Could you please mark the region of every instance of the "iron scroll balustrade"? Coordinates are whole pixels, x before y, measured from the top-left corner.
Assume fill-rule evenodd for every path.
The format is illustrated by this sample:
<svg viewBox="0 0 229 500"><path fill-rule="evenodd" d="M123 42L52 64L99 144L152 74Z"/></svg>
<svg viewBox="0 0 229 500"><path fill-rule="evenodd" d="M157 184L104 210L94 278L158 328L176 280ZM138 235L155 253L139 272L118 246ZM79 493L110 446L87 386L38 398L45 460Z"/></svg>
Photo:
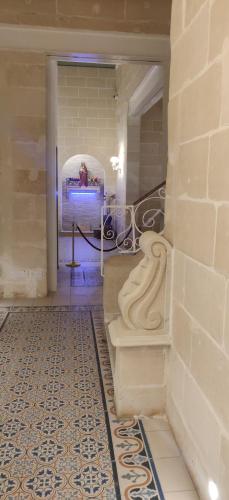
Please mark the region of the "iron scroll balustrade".
<svg viewBox="0 0 229 500"><path fill-rule="evenodd" d="M141 235L148 230L153 230L161 234L164 227L164 209L166 193L165 188L165 182L163 182L144 197L141 198L132 205L107 205L102 207L101 214L101 274L104 275L104 240L112 240L115 244L117 249L116 253L121 254L136 254L140 249L139 240Z"/></svg>

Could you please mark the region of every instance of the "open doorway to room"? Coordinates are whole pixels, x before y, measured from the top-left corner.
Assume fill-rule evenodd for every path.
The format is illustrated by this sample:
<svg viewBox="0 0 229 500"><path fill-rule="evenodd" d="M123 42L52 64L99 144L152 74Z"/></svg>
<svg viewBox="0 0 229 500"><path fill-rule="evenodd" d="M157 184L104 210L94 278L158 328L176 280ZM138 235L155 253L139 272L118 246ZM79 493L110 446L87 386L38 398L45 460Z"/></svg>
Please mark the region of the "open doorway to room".
<svg viewBox="0 0 229 500"><path fill-rule="evenodd" d="M86 236L95 247L100 247L99 232L101 221L101 208L104 204L121 205L131 204L144 195L160 180L164 178L166 157L166 124L165 107L163 102L165 78L163 65L149 63L117 60L114 64L99 62L76 62L63 59L56 63L56 121L58 208L57 222L59 279L69 280L71 272L66 266L72 259L72 223L78 225ZM85 268L95 269L99 277L100 252L90 246L75 228L75 260L81 264L78 272L80 283L85 277ZM112 168L111 157L118 157L119 169ZM111 247L111 242L104 241L104 247Z"/></svg>
<svg viewBox="0 0 229 500"><path fill-rule="evenodd" d="M58 215L59 253L59 266L62 267L72 259L72 223L77 224L86 236L92 240L99 248L99 242L94 236L98 231L101 222L101 208L104 203L104 199L115 198L116 188L116 177L109 160L113 155L117 155L117 131L115 97L116 93L116 69L114 65L77 64L73 62L68 63L59 62L58 67L58 113L57 117L58 145ZM81 267L99 265L100 259L100 253L88 245L76 229L75 247L76 251L76 259L81 263Z"/></svg>

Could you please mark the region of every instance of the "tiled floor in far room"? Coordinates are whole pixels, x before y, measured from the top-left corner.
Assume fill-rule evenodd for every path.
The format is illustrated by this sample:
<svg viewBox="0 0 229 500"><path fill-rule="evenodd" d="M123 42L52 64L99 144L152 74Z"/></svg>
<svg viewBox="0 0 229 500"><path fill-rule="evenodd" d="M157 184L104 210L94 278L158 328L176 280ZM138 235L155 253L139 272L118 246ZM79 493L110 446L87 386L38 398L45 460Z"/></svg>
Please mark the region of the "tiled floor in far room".
<svg viewBox="0 0 229 500"><path fill-rule="evenodd" d="M6 364L5 377L7 390L2 392L1 406L5 405L0 429L2 431L2 424L12 419L21 420L27 425L26 414L34 410L38 422L58 414L58 419L64 421L66 426L64 434L61 429L55 434L55 441L59 441L60 457L55 459L47 454L47 442L43 459L40 448L44 430L35 429L32 434L23 429L11 439L13 447L20 449L23 456L17 457L1 448L0 457L9 456L9 462L0 468L0 475L5 485L10 471L16 471L19 463L27 457L33 470L24 477L19 470L13 478L12 493L0 498L23 500L37 498L34 485L39 483L39 471L46 469L47 478L57 470L61 482L54 494L50 493L46 498L72 500L87 498L97 498L110 500L114 498L133 499L198 500L198 496L173 437L167 421L162 418L142 418L143 430L139 421L118 422L112 409L112 398L110 374L107 351L104 342L101 311L102 295L102 286L70 287L70 270L62 263L60 268L58 292L44 299L26 299L0 301L0 322L8 312L8 317L1 332L0 339L4 341L4 328L7 329L6 342L9 350L13 346L7 341L9 332L15 335L15 325L11 327L10 320L24 326L20 332L25 344L18 344L18 349L12 365L9 372L7 366L10 356L6 353L2 362ZM84 482L88 476L87 461L76 444L82 441L83 426L75 428L73 424L77 419L77 408L72 402L84 397L83 386L76 388L77 360L65 340L68 330L73 337L77 330L82 339L82 325L86 326L87 336L90 329L88 325L90 313L92 315L96 336L111 431L111 441L108 448L113 444L115 460L121 493L120 497L114 482L108 474L104 480L107 485L103 492L98 490L97 495L80 490L77 475L79 469L84 475ZM46 335L41 345L42 361L47 364L46 370L51 368L49 352L51 347L55 348L55 366L59 368L68 367L66 379L64 374L60 377L47 379L39 368L41 374L35 382L36 390L34 395L34 388L19 396L12 387L22 390L22 383L30 384L30 379L17 379L21 364L25 363L31 355L36 357L35 353L27 352L32 343L27 344L25 338L34 337L34 343L42 321L41 336L45 324L49 326L49 341ZM87 253L87 248L79 239L77 259L81 255L84 267L99 266L98 254ZM57 410L50 411L38 404L56 397L58 402L64 400L65 405ZM15 414L8 413L13 409L12 401L19 398L27 401L30 406ZM69 366L59 359L62 340L62 346L67 348L68 360L72 357L72 361ZM103 460L108 472L112 464L112 456L103 452ZM53 322L58 321L58 332L66 322L67 326L59 337L55 335ZM100 419L99 426L104 425L103 433L107 430L104 421L104 411L99 411ZM160 495L160 489L155 478L154 464L164 493ZM95 362L84 359L84 369L95 366ZM143 440L146 434L153 459L147 456L147 443ZM97 448L97 456L93 464L97 463L97 474L101 455ZM101 410L101 395L97 385L96 393ZM30 316L29 323L32 327L26 337L26 325ZM106 434L101 445L105 449L108 445ZM20 494L16 493L19 481L22 486ZM1 441L1 445L8 442L6 434ZM65 391L60 384L67 384L69 390ZM65 255L61 261L68 260L71 255ZM97 384L98 379L94 374L89 383L95 378ZM90 346L89 353L93 358L93 351ZM35 360L33 369L39 366ZM78 422L82 421L79 413ZM47 484L54 484L47 479ZM71 384L69 377L74 379ZM45 435L51 441L51 436ZM9 380L11 374L13 382ZM136 453L138 447L141 451ZM3 307L7 307L5 313ZM66 239L64 245L66 250Z"/></svg>

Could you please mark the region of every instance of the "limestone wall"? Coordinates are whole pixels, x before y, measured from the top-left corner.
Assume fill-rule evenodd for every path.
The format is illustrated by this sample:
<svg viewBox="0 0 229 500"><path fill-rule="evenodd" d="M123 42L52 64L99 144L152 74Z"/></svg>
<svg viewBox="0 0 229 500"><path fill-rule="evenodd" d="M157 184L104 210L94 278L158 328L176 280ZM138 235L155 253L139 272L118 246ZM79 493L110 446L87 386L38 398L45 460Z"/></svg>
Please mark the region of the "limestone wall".
<svg viewBox="0 0 229 500"><path fill-rule="evenodd" d="M162 154L163 154L162 148L163 144L162 121L163 115L163 103L161 99L144 114L141 118L140 141L140 196L144 195L148 191L160 183L163 179L163 170L162 166L163 158Z"/></svg>
<svg viewBox="0 0 229 500"><path fill-rule="evenodd" d="M148 191L154 186L161 181L163 174L163 134L162 130L163 110L162 100L156 104L146 113L142 116L128 117L128 106L129 100L150 69L150 65L144 64L124 64L117 68L117 78L118 104L117 108L118 126L119 155L122 159L121 172L117 175L118 195L118 199L123 203L131 204Z"/></svg>
<svg viewBox="0 0 229 500"><path fill-rule="evenodd" d="M117 67L117 82L118 98L119 96L118 102L119 104L128 101L133 94L135 90L141 82L146 75L150 68L150 65L146 64L135 64L125 63L127 64L122 64Z"/></svg>
<svg viewBox="0 0 229 500"><path fill-rule="evenodd" d="M0 2L0 23L6 23L26 25L46 26L77 29L83 29L113 31L164 34L169 34L171 0L149 0L145 3L138 0L83 0L79 1L75 0L4 0Z"/></svg>
<svg viewBox="0 0 229 500"><path fill-rule="evenodd" d="M117 154L117 133L116 110L116 102L114 98L116 91L116 72L114 68L107 68L72 66L58 66L58 154L59 178L62 179L62 169L64 164L69 158L78 154L83 154L90 155L96 158L104 168L105 180L105 191L111 193L115 193L116 183L116 175L111 168L110 157Z"/></svg>
<svg viewBox="0 0 229 500"><path fill-rule="evenodd" d="M171 36L172 50L169 113L169 162L168 166L166 234L174 246L174 271L172 295L172 331L173 341L168 378L167 411L176 436L196 481L202 498L209 499L208 482L212 479L218 486L220 500L227 500L229 496L228 472L229 468L229 292L228 284L229 272L229 170L228 166L229 138L229 0L173 0Z"/></svg>
<svg viewBox="0 0 229 500"><path fill-rule="evenodd" d="M5 297L22 296L34 297L46 295L46 234L45 211L45 111L45 57L38 53L11 52L2 50L0 54L0 168L1 175L0 191L0 295Z"/></svg>
<svg viewBox="0 0 229 500"><path fill-rule="evenodd" d="M20 295L27 296L43 296L46 292L46 265L45 160L45 134L46 130L45 111L46 88L45 75L45 56L30 51L28 42L27 53L0 51L0 103L1 107L0 122L1 133L0 142L0 164L1 176L0 199L0 295L7 297ZM165 34L169 33L171 0L149 0L143 4L137 0L97 0L78 1L74 0L9 0L0 2L0 23L23 26L41 26L45 27L127 32L134 33ZM13 32L10 47L14 42ZM33 36L32 44L37 43ZM123 116L123 128L125 120Z"/></svg>
<svg viewBox="0 0 229 500"><path fill-rule="evenodd" d="M137 199L139 195L139 170L140 148L140 118L128 118L128 103L130 98L146 74L149 70L149 65L145 64L122 64L117 69L117 92L118 96L117 107L118 139L118 153L120 160L120 171L117 175L117 199L119 204L131 203Z"/></svg>

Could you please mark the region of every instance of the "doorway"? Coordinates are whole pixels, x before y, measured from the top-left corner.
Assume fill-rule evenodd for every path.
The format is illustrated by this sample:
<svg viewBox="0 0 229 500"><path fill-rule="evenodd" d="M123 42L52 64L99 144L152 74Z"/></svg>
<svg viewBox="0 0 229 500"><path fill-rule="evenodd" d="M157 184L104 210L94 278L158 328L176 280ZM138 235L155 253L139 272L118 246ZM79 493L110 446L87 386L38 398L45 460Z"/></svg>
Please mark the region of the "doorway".
<svg viewBox="0 0 229 500"><path fill-rule="evenodd" d="M100 197L102 192L119 199L126 184L127 175L126 168L127 162L131 163L131 157L127 158L127 146L124 142L126 133L127 122L120 115L120 109L126 105L117 93L117 82L123 72L124 66L136 69L132 72L141 74L140 82L153 64L148 61L118 60L112 65L110 61L96 62L80 62L70 61L71 64L65 64L57 58L51 58L49 67L51 75L49 79L55 87L49 106L52 110L55 105L57 110L52 114L53 120L55 116L55 133L50 132L53 141L48 140L48 178L52 180L48 185L48 206L50 206L50 194L53 176L50 172L50 163L54 142L58 144L58 222L55 220L57 236L64 237L63 233L69 231L70 219L66 220L66 214L73 213L76 200L81 196L78 192L73 192L77 186L71 185L67 196L66 183L73 182L79 178L78 165L73 166L74 159L78 158L82 160L80 164L86 164L89 175L101 179L100 175L94 175L93 170L97 162L104 173L102 181L103 187L100 191ZM48 258L49 290L55 291L57 287L57 272L53 265L53 258L50 266L50 249L55 247L53 235L48 232L48 239L52 239L52 245L48 240ZM113 172L110 163L110 156L118 156L123 158L123 168L118 172ZM90 223L81 222L86 233L92 237L97 222L91 218ZM65 107L65 121L60 132L58 125L58 121L60 114L58 104L59 98L63 111ZM72 95L68 95L66 75L58 76L59 67L67 71ZM60 248L59 261L69 260L70 244L67 252L65 243L65 256ZM96 88L102 81L101 73L106 72L106 87ZM72 100L76 105L75 116L70 116L69 111L73 109L71 105ZM90 102L95 108L87 106L89 116L85 115L84 105ZM99 261L100 257L98 253L90 257L94 261ZM128 79L123 87L124 93L130 87ZM85 258L85 248L83 244L80 258ZM69 167L70 171L63 179L62 173ZM58 91L59 80L63 86L59 96ZM50 218L52 211L48 213L48 227L50 227ZM77 138L73 132L73 128L77 128ZM63 193L66 201L63 211ZM80 252L80 243L76 239L76 243ZM101 148L107 148L106 156ZM70 133L66 133L67 126L71 129ZM97 76L92 75L92 70L97 72ZM63 142L60 149L59 137ZM116 73L115 80L111 72ZM90 77L86 76L86 72L90 73ZM63 225L63 212L65 216ZM76 75L72 74L76 69ZM65 194L63 184L65 182ZM92 145L89 149L90 140ZM99 127L104 127L102 131ZM120 139L120 129L122 137ZM111 108L113 113L111 117Z"/></svg>
<svg viewBox="0 0 229 500"><path fill-rule="evenodd" d="M116 67L112 65L66 62L61 61L57 66L57 132L58 154L58 208L59 278L64 274L69 273L69 269L63 269L72 259L72 228L74 223L75 235L75 258L83 269L83 276L88 275L86 267L90 267L96 273L95 267L99 268L100 260L100 253L90 246L82 237L82 233L96 246L100 246L94 235L99 232L101 221L101 208L104 203L104 197L110 197L115 198L116 186L116 177L110 166L110 158L117 153L117 128L115 95L116 97ZM82 274L80 269L77 274ZM82 232L79 233L78 226ZM72 276L74 271L70 271Z"/></svg>

